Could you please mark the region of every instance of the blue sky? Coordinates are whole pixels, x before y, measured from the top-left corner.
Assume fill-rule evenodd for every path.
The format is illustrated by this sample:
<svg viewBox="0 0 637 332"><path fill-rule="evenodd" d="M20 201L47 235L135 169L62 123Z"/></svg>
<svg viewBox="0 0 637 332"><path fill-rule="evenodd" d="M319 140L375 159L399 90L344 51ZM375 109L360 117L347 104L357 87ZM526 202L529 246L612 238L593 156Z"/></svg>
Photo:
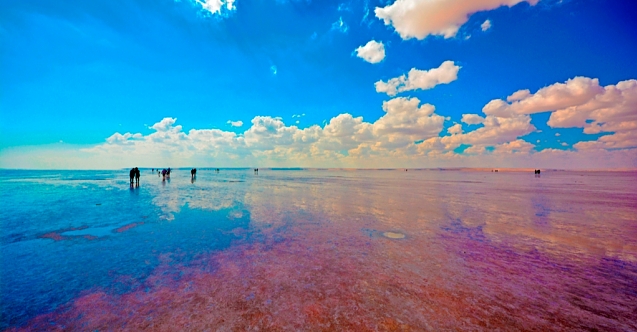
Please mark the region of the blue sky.
<svg viewBox="0 0 637 332"><path fill-rule="evenodd" d="M569 165L578 161L591 161L590 167L636 167L635 89L629 88L608 107L618 109L574 123L576 115L553 126L547 124L554 111L574 107L576 112L589 112L602 88L637 78L637 4L633 1L572 0L568 1L540 0L519 1L476 0L479 8L451 9L458 0L439 0L443 9L429 8L426 0L372 1L325 1L237 0L215 12L210 9L214 2L176 1L2 1L0 16L0 150L1 167L48 168L101 168L95 159L120 160L122 164L107 162L110 168L158 163L242 166L379 166L389 163L395 167L488 166L510 160L512 166ZM597 81L581 81L591 93L582 99L550 90L542 109L523 106L535 102L532 96L517 108L509 101L517 125L530 117L530 124L516 132L466 135L493 120L499 129L511 115L489 118L481 124L462 123L462 114L476 114L484 118L483 108L492 100L505 99L517 91L527 89L535 96L540 89L566 83L577 76ZM437 68L449 60L458 68L454 79L425 88L415 88L392 95L376 91L375 83L406 75L413 68L422 72ZM382 105L395 98L418 98L419 105L432 104L436 113L393 117L377 122L390 114ZM342 135L330 135L325 125L343 113L362 118L364 126ZM383 44L385 56L378 63L368 63L354 51L372 40ZM178 135L160 142L152 126L166 118L177 119L171 126L181 125ZM194 141L189 130L219 129L218 134L235 133L228 141ZM404 16L394 15L386 22L377 8L423 7ZM423 28L419 22L441 21L441 27L455 30L448 36ZM190 142L175 150L164 147L172 139ZM445 139L454 124L462 126L455 139ZM115 133L132 133L128 139L106 141ZM51 154L68 154L68 162L52 160ZM592 123L606 128L585 133L585 127ZM268 118L261 131L256 116ZM591 162L601 157L610 160L607 165ZM156 151L155 156L135 157L151 150ZM296 138L306 134L314 138L303 141ZM232 126L228 121L242 121L241 127ZM601 137L616 135L600 142ZM322 132L309 133L318 127Z"/></svg>

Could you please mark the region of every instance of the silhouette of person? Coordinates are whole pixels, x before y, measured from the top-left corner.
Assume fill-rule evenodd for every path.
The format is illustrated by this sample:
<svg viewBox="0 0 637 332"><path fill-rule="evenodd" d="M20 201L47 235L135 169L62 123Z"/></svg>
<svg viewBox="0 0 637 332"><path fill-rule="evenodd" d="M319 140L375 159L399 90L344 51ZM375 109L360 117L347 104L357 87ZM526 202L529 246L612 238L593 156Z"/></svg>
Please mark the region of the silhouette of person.
<svg viewBox="0 0 637 332"><path fill-rule="evenodd" d="M162 175L163 180L165 180L166 175L167 171L166 169L163 169L161 173Z"/></svg>
<svg viewBox="0 0 637 332"><path fill-rule="evenodd" d="M139 186L140 175L140 171L136 166L135 169L135 175L136 185Z"/></svg>
<svg viewBox="0 0 637 332"><path fill-rule="evenodd" d="M133 186L134 178L136 173L135 172L135 168L132 168L129 173L130 182L130 186Z"/></svg>

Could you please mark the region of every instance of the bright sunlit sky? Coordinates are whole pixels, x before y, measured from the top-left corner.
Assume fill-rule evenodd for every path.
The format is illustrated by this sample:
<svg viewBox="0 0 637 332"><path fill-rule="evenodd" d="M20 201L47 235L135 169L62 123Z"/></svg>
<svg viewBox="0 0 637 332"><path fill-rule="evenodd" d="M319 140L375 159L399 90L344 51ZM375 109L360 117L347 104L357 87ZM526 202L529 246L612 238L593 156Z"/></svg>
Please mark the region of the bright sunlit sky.
<svg viewBox="0 0 637 332"><path fill-rule="evenodd" d="M92 168L208 166L347 167L532 167L573 168L636 168L637 160L637 2L605 0L404 0L390 1L244 0L68 1L0 0L0 168Z"/></svg>

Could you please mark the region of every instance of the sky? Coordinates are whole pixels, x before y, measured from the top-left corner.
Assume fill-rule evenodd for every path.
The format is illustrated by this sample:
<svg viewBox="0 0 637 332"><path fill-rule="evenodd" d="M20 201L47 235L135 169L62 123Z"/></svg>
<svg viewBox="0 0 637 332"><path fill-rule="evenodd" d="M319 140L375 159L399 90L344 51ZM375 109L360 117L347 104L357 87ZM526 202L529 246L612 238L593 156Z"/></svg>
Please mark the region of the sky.
<svg viewBox="0 0 637 332"><path fill-rule="evenodd" d="M53 169L112 169L134 167L346 167L363 168L512 167L581 169L637 168L637 2L630 0L323 0L110 0L76 1L0 0L0 168Z"/></svg>

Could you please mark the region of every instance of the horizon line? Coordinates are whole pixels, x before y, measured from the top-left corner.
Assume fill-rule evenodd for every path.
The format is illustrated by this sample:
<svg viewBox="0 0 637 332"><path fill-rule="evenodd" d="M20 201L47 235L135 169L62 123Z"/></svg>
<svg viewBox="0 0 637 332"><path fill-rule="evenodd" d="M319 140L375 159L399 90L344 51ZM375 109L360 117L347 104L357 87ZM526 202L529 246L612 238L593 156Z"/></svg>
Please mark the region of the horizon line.
<svg viewBox="0 0 637 332"><path fill-rule="evenodd" d="M544 168L514 167L434 167L416 168L404 167L382 168L359 168L337 167L242 167L204 167L188 166L186 167L175 167L170 169L177 170L191 169L193 168L205 170L207 169L244 170L249 170L253 169L277 171L295 170L300 171L304 170L347 171L392 171L403 170L426 171L492 171L497 170L500 172L524 172L536 170L556 172L554 171L584 171L597 172L601 171L614 172L636 172L637 168L584 168L580 169L574 168ZM124 168L104 169L72 169L52 168L48 169L42 168L0 168L0 170L17 171L116 171L129 170L129 166ZM150 170L154 167L137 167L140 169ZM155 168L154 169L159 170L162 168Z"/></svg>

